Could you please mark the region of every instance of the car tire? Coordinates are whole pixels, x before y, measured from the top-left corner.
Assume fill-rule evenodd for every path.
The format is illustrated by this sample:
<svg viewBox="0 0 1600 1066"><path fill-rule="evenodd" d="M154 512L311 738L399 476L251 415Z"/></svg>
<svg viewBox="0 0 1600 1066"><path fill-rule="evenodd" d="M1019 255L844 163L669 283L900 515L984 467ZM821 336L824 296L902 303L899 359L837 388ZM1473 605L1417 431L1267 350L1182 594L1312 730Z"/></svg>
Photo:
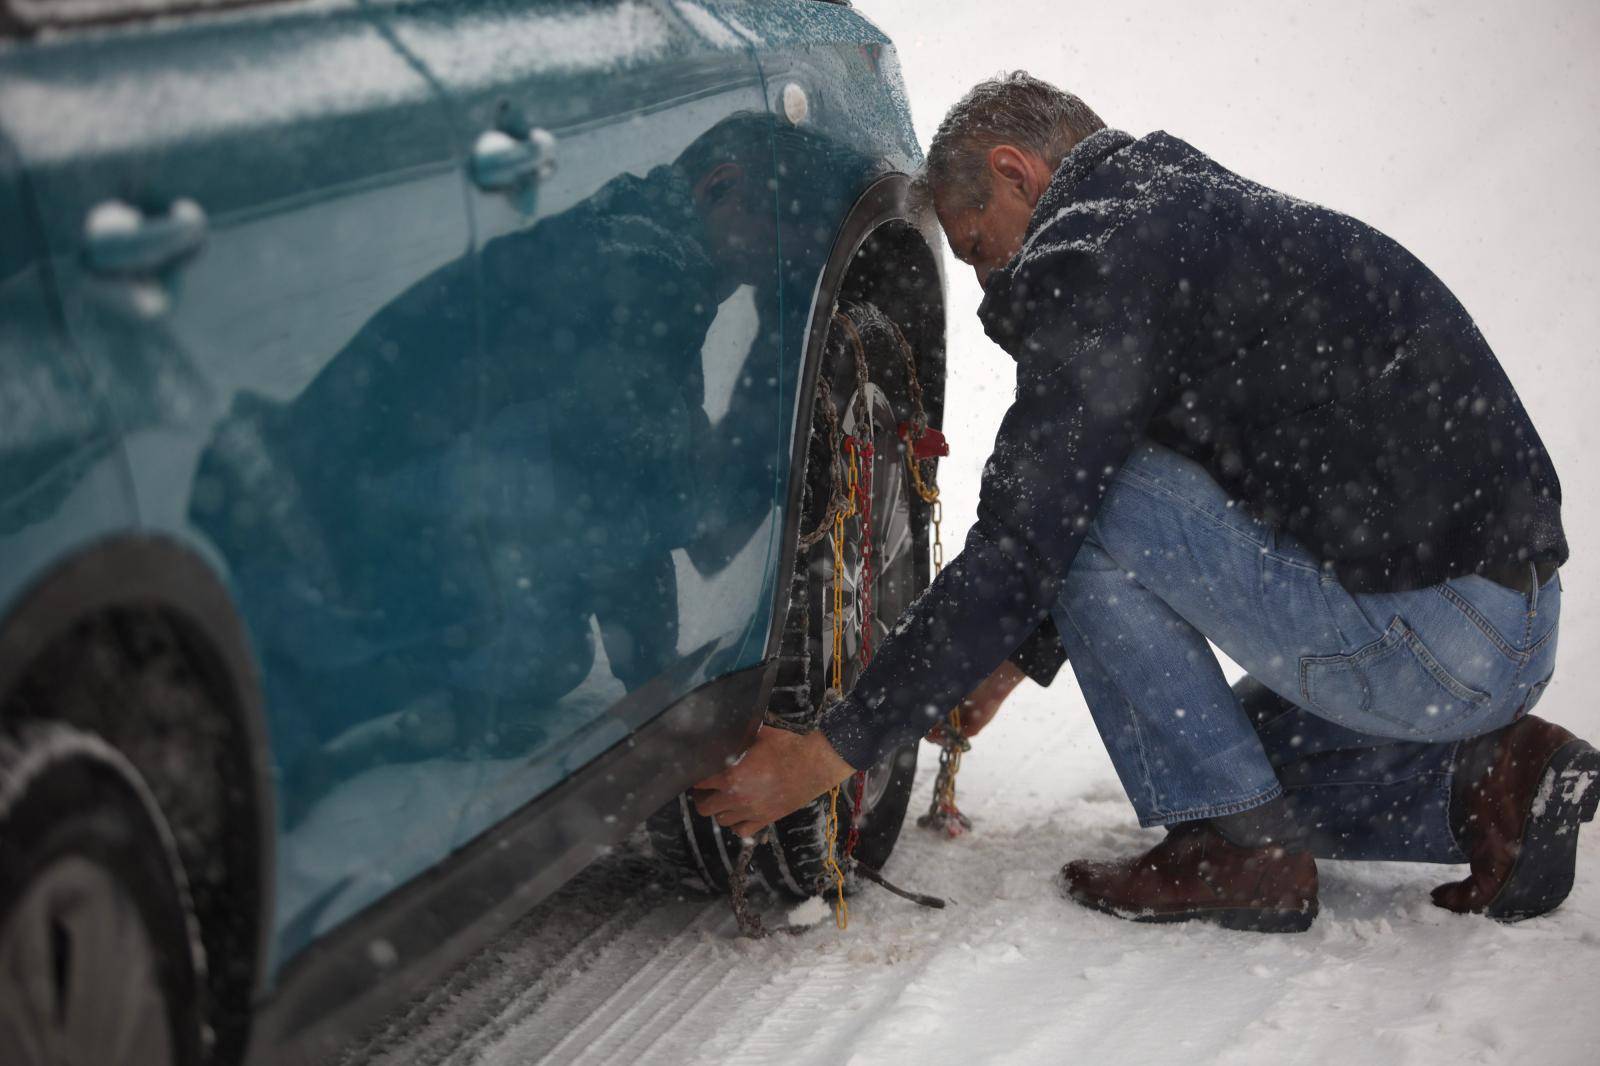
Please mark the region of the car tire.
<svg viewBox="0 0 1600 1066"><path fill-rule="evenodd" d="M867 409L860 404L854 337L837 315L829 332L820 369L843 434L855 434L866 411L874 447L872 486L876 574L872 586L872 648L880 643L899 614L928 583L926 547L927 509L912 489L896 427L912 417L911 391L900 334L888 317L870 303L850 303L838 308L866 352L868 369ZM827 536L797 554L775 702L786 689L799 713L780 714L790 728L813 729L831 680L833 548ZM889 859L902 828L915 776L919 744L914 741L897 749L863 776L846 780L839 793L837 853L842 857L850 833L857 831L853 857L878 869ZM773 824L775 847L757 848L751 867L752 881L791 901L829 892L827 822L830 797L825 794ZM650 817L647 826L652 845L663 861L713 892L725 892L740 849L739 837L697 812L687 792ZM826 519L832 491L831 453L820 385L807 460L801 532L814 530ZM852 606L845 611L843 689L848 692L860 668L863 620ZM859 604L854 592L860 573L859 523L851 519L845 568L848 603Z"/></svg>
<svg viewBox="0 0 1600 1066"><path fill-rule="evenodd" d="M195 1066L202 1061L203 950L172 833L137 771L121 754L97 736L58 723L32 723L13 736L0 736L0 1047L8 1048L7 1066L37 1066L59 1062L139 1063L143 1066Z"/></svg>

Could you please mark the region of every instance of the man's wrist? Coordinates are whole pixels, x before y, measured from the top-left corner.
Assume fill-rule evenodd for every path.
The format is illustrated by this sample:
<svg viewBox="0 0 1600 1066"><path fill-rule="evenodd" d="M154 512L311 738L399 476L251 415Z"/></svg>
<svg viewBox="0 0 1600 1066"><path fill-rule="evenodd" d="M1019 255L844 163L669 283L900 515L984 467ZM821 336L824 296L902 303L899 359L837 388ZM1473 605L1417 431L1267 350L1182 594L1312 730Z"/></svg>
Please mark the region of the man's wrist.
<svg viewBox="0 0 1600 1066"><path fill-rule="evenodd" d="M850 696L845 696L828 707L820 717L817 730L838 758L855 772L874 764L870 740L862 726L865 710Z"/></svg>
<svg viewBox="0 0 1600 1066"><path fill-rule="evenodd" d="M804 739L815 746L814 754L820 771L824 773L831 784L837 784L845 780L858 771L838 751L822 731L818 730Z"/></svg>
<svg viewBox="0 0 1600 1066"><path fill-rule="evenodd" d="M1012 693L1028 676L1025 670L1011 659L1002 662L991 676L981 687L986 689L986 695L1002 701Z"/></svg>

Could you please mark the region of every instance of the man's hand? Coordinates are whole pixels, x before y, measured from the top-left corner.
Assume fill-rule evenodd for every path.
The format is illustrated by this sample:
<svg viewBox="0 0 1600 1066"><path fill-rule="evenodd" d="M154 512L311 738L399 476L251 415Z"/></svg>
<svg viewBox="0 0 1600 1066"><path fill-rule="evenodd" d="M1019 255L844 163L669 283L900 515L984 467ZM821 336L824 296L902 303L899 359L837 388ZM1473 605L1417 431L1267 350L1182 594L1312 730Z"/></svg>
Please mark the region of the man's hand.
<svg viewBox="0 0 1600 1066"><path fill-rule="evenodd" d="M973 737L991 721L1005 700L1026 675L1015 665L1007 659L999 667L959 704L961 734L967 738ZM927 738L935 743L942 743L947 720L942 720L929 731Z"/></svg>
<svg viewBox="0 0 1600 1066"><path fill-rule="evenodd" d="M779 728L763 726L749 749L737 763L693 786L696 810L744 837L751 837L768 824L811 801L855 772L837 753L820 731L801 735Z"/></svg>

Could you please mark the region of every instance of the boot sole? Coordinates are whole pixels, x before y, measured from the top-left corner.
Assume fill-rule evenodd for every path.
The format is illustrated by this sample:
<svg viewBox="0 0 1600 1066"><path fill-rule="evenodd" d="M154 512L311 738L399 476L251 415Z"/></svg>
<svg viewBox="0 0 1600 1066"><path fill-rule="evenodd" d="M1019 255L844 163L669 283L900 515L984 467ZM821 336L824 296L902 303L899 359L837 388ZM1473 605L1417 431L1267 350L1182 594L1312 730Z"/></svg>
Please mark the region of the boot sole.
<svg viewBox="0 0 1600 1066"><path fill-rule="evenodd" d="M1116 907L1066 887L1065 894L1075 902L1092 910L1126 920L1148 924L1168 924L1192 921L1206 922L1237 931L1268 933L1296 933L1308 931L1319 912L1319 903L1313 899L1302 909L1293 910L1240 907L1203 908L1172 912L1132 911Z"/></svg>
<svg viewBox="0 0 1600 1066"><path fill-rule="evenodd" d="M1600 804L1600 751L1576 738L1559 748L1547 764L1525 814L1524 830L1521 847L1508 878L1483 913L1507 924L1549 913L1564 901L1573 886L1580 824L1592 821Z"/></svg>

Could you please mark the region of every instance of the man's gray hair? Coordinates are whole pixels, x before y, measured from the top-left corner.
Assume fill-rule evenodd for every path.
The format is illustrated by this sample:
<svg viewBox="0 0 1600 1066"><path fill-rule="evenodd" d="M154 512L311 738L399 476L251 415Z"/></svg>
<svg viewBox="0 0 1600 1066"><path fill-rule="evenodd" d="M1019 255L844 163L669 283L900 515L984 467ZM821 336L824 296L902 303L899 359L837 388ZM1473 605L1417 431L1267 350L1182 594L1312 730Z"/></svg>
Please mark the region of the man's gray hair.
<svg viewBox="0 0 1600 1066"><path fill-rule="evenodd" d="M928 208L936 201L948 209L962 210L980 205L989 192L987 153L997 145L1011 145L1037 154L1054 170L1077 143L1106 125L1080 98L1019 70L978 83L947 113L932 141L922 175L917 180L914 196Z"/></svg>

